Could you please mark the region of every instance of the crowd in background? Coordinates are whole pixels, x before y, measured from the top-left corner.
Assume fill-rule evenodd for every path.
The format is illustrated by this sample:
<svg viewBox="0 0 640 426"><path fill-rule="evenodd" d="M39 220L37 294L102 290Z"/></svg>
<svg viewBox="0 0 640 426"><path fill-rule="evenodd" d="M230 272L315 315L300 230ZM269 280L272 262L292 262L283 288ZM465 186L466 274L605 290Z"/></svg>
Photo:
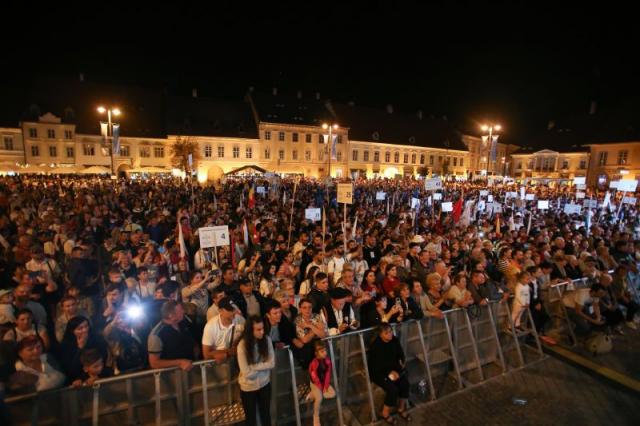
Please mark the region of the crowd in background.
<svg viewBox="0 0 640 426"><path fill-rule="evenodd" d="M269 374L274 365L274 350L289 346L302 367L309 371L316 424L321 401L336 395L331 385L331 367L322 338L363 328L378 326L379 334L369 349L369 371L373 382L384 388L386 395L381 417L392 424L391 407L397 407L399 417L410 418L404 407L408 392L404 353L387 325L425 317L442 318L444 311L513 299L510 310L514 327L521 328L528 307L541 337L550 329L549 287L555 283L586 276L589 286L566 294L563 299L580 338L599 331L624 334L624 327L635 329L636 306L627 277L640 259L640 236L635 204L622 204L622 194L606 195L605 191L586 190L584 200L597 200L597 207L566 215L564 205L579 203L573 187L550 188L545 186L524 189L536 199L522 199L519 187L445 181L438 197L420 179L353 181L353 202L345 206L337 202L335 185L327 190L324 182L298 178L227 178L217 186L203 186L180 180L115 181L97 178L4 177L0 179L0 379L10 394L92 384L101 378L149 368L177 367L188 371L196 359L238 360L241 394L249 425L259 415L263 424L270 424L268 409L271 393ZM228 225L230 244L214 248L200 248L199 227ZM324 218L316 222L305 218L305 208L322 208ZM539 199L550 201L549 209L537 209ZM442 209L450 201L454 210Z"/></svg>

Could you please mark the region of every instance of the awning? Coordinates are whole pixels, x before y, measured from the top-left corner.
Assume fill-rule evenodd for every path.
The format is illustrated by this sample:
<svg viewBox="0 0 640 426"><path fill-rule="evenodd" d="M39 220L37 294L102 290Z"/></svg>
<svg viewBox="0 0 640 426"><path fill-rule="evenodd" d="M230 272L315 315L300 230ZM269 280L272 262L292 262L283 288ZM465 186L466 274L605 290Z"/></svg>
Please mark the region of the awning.
<svg viewBox="0 0 640 426"><path fill-rule="evenodd" d="M84 174L110 174L111 170L103 166L91 166L86 168L79 171L79 173Z"/></svg>
<svg viewBox="0 0 640 426"><path fill-rule="evenodd" d="M172 173L171 169L168 169L160 167L149 166L147 167L143 167L129 170L126 172L133 173Z"/></svg>
<svg viewBox="0 0 640 426"><path fill-rule="evenodd" d="M263 174L267 172L267 170L255 165L247 165L231 171L227 173L224 174L226 175L230 175L242 173L247 174L253 173L256 174L256 173Z"/></svg>

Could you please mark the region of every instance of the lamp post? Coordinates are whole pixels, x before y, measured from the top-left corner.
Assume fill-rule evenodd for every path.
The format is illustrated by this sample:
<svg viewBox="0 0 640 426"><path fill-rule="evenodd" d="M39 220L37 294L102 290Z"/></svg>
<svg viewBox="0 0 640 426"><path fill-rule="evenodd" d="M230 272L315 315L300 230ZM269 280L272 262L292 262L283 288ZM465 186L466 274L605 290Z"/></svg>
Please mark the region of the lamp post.
<svg viewBox="0 0 640 426"><path fill-rule="evenodd" d="M328 160L328 169L326 181L326 190L327 206L329 206L330 199L329 194L329 189L331 178L331 161L333 142L333 131L339 128L338 124L332 123L333 124L323 123L321 127L325 130L328 130L328 142L327 146L328 146L327 152Z"/></svg>
<svg viewBox="0 0 640 426"><path fill-rule="evenodd" d="M107 113L108 122L107 125L107 141L109 141L109 135L111 134L110 152L111 162L111 174L112 178L116 175L115 170L114 152L113 141L113 128L112 115L116 117L122 114L121 113L120 109L116 107L110 108L106 108L102 106L97 107L97 111L101 114Z"/></svg>
<svg viewBox="0 0 640 426"><path fill-rule="evenodd" d="M493 142L493 137L496 136L496 144L498 139L499 135L494 133L501 130L501 125L497 124L486 124L481 126L481 130L484 132L488 132L488 135L482 135L488 137L489 146L490 152L489 150L489 155L487 163L487 167L489 170L489 162L495 162L491 159L492 155L491 149ZM496 167L491 167L492 170Z"/></svg>

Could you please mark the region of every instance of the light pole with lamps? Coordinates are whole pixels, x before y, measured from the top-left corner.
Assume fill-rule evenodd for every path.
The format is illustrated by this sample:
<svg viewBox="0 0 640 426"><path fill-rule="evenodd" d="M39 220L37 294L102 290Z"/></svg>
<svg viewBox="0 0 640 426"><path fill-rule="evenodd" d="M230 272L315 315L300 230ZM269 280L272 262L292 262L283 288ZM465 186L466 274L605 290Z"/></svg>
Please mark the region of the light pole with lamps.
<svg viewBox="0 0 640 426"><path fill-rule="evenodd" d="M501 131L501 125L497 124L490 124L488 125L486 124L481 126L481 130L484 132L488 131L488 135L489 149L490 149L487 163L487 167L489 170L489 163L495 162L495 160L491 158L493 157L491 149L493 142L493 137L496 136L496 145L497 143L497 139L499 136L498 134L494 134L495 131ZM492 169L496 169L493 166ZM496 170L491 170L494 172ZM497 150L497 145L496 148Z"/></svg>
<svg viewBox="0 0 640 426"><path fill-rule="evenodd" d="M329 207L330 203L329 189L331 182L331 161L333 142L333 130L337 130L339 128L338 124L331 124L323 123L321 127L325 130L328 130L328 141L327 145L328 147L327 151L328 157L328 168L327 177L325 182L326 190L326 195L327 207Z"/></svg>
<svg viewBox="0 0 640 426"><path fill-rule="evenodd" d="M120 109L116 107L112 108L106 108L102 106L97 107L97 111L101 114L107 113L108 122L107 125L107 141L109 141L109 135L111 134L110 152L111 162L111 173L112 179L115 175L114 149L113 144L113 128L112 115L117 117L117 116L121 115Z"/></svg>

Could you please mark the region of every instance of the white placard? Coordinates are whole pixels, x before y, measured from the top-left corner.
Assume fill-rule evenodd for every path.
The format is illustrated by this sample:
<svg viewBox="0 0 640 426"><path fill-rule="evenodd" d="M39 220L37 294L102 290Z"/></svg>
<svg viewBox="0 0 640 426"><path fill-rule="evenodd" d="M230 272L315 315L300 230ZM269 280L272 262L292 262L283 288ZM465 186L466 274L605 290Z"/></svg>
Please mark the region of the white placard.
<svg viewBox="0 0 640 426"><path fill-rule="evenodd" d="M530 201L535 200L535 194L526 194L525 196L525 200Z"/></svg>
<svg viewBox="0 0 640 426"><path fill-rule="evenodd" d="M611 181L609 185L609 188L612 189L617 189L618 187L618 185L619 181Z"/></svg>
<svg viewBox="0 0 640 426"><path fill-rule="evenodd" d="M351 183L338 184L337 200L339 202L337 203L352 204L353 187Z"/></svg>
<svg viewBox="0 0 640 426"><path fill-rule="evenodd" d="M222 226L218 226L208 227L199 228L198 232L200 241L200 246L203 248L207 248L230 245L229 233L227 224Z"/></svg>
<svg viewBox="0 0 640 426"><path fill-rule="evenodd" d="M418 207L420 203L420 200L421 199L412 197L411 202L411 208L412 210L416 210Z"/></svg>
<svg viewBox="0 0 640 426"><path fill-rule="evenodd" d="M432 178L430 179L426 179L425 182L425 190L430 190L434 191L442 189L442 180L439 178Z"/></svg>
<svg viewBox="0 0 640 426"><path fill-rule="evenodd" d="M480 196L488 196L489 192L488 190L481 190L480 192Z"/></svg>
<svg viewBox="0 0 640 426"><path fill-rule="evenodd" d="M577 184L576 187L577 190L581 190L582 191L586 189L586 184Z"/></svg>
<svg viewBox="0 0 640 426"><path fill-rule="evenodd" d="M585 199L583 202L583 206L586 208L596 208L598 207L598 203L597 200L595 200Z"/></svg>
<svg viewBox="0 0 640 426"><path fill-rule="evenodd" d="M538 206L537 206L539 210L548 209L549 209L549 201L547 200L538 200Z"/></svg>
<svg viewBox="0 0 640 426"><path fill-rule="evenodd" d="M477 209L480 211L485 211L486 207L485 201L484 200L480 200L478 203Z"/></svg>
<svg viewBox="0 0 640 426"><path fill-rule="evenodd" d="M453 209L452 202L443 202L441 205L442 212L451 212Z"/></svg>
<svg viewBox="0 0 640 426"><path fill-rule="evenodd" d="M576 192L576 199L584 199L585 197L585 193L583 192Z"/></svg>
<svg viewBox="0 0 640 426"><path fill-rule="evenodd" d="M581 212L582 206L581 206L577 204L565 204L564 209L564 213L567 214L580 214Z"/></svg>
<svg viewBox="0 0 640 426"><path fill-rule="evenodd" d="M199 237L200 245L201 248L208 248L215 247L215 235L213 227L203 227L198 229L198 233Z"/></svg>
<svg viewBox="0 0 640 426"><path fill-rule="evenodd" d="M636 199L635 197L624 197L623 200L623 204L630 204L635 205L637 200Z"/></svg>
<svg viewBox="0 0 640 426"><path fill-rule="evenodd" d="M376 200L384 201L386 198L386 193L381 191L377 192L376 193Z"/></svg>
<svg viewBox="0 0 640 426"><path fill-rule="evenodd" d="M516 198L518 196L517 192L516 192L510 191L512 192L507 192L506 195L507 198Z"/></svg>
<svg viewBox="0 0 640 426"><path fill-rule="evenodd" d="M574 177L574 184L578 185L579 184L586 184L586 177Z"/></svg>
<svg viewBox="0 0 640 426"><path fill-rule="evenodd" d="M618 182L617 189L618 191L635 192L637 187L637 180L622 180Z"/></svg>
<svg viewBox="0 0 640 426"><path fill-rule="evenodd" d="M503 213L502 205L498 204L499 203L494 203L493 206L493 213Z"/></svg>
<svg viewBox="0 0 640 426"><path fill-rule="evenodd" d="M261 186L260 186L256 188L256 192L259 194L265 194L266 192L265 187Z"/></svg>
<svg viewBox="0 0 640 426"><path fill-rule="evenodd" d="M319 208L309 208L305 209L305 219L307 219L311 220L315 222L320 221L322 217L321 209Z"/></svg>
<svg viewBox="0 0 640 426"><path fill-rule="evenodd" d="M487 201L492 202L493 202L494 198L493 195L489 195L488 194Z"/></svg>
<svg viewBox="0 0 640 426"><path fill-rule="evenodd" d="M433 193L433 200L442 200L442 193Z"/></svg>
<svg viewBox="0 0 640 426"><path fill-rule="evenodd" d="M521 199L525 199L525 187L523 186L521 187L520 188L520 197Z"/></svg>

